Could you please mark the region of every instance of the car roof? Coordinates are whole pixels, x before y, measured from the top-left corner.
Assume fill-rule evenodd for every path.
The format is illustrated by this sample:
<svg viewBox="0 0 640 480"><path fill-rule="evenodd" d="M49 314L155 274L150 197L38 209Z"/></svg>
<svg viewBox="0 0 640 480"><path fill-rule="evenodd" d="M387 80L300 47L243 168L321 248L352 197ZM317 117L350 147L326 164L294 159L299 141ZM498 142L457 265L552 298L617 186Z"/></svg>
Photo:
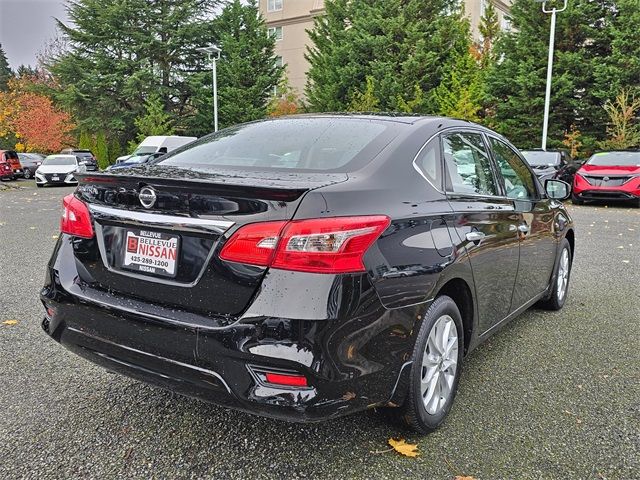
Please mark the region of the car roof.
<svg viewBox="0 0 640 480"><path fill-rule="evenodd" d="M446 117L416 114L412 114L391 112L356 112L352 113L346 112L329 112L327 113L315 113L288 115L279 117L273 117L258 121L266 121L284 119L307 118L348 118L372 120L385 121L408 124L414 124L420 122L434 122L438 120L453 120Z"/></svg>

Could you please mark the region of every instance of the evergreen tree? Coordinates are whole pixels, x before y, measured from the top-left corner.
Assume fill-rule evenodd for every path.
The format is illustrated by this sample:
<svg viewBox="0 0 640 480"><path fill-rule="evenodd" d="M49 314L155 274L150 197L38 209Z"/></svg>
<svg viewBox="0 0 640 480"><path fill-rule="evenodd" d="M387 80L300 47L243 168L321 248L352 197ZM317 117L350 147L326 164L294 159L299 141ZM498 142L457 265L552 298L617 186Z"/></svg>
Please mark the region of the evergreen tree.
<svg viewBox="0 0 640 480"><path fill-rule="evenodd" d="M156 94L149 96L145 102L145 113L133 121L138 130L137 141L140 142L148 136L161 135L172 135L174 132L170 115L164 111L163 100Z"/></svg>
<svg viewBox="0 0 640 480"><path fill-rule="evenodd" d="M485 68L494 62L495 58L494 51L494 46L500 32L500 26L497 13L495 8L491 2L487 2L483 15L481 17L479 27L479 31L481 35L480 52L480 58L483 68Z"/></svg>
<svg viewBox="0 0 640 480"><path fill-rule="evenodd" d="M80 149L93 151L95 147L95 144L91 135L90 135L85 131L81 131L78 142L78 148Z"/></svg>
<svg viewBox="0 0 640 480"><path fill-rule="evenodd" d="M375 94L375 81L373 77L367 75L366 80L366 86L364 92L355 91L353 98L349 107L349 111L360 112L377 112L380 101Z"/></svg>
<svg viewBox="0 0 640 480"><path fill-rule="evenodd" d="M255 0L244 2L234 0L227 4L219 16L214 21L213 31L216 32L217 42L222 51L220 59L217 64L218 81L219 121L222 128L239 123L266 117L268 103L282 76L283 68L276 66L274 53L275 39L267 34L267 30ZM209 100L199 109L209 113L205 131L198 133L207 133L211 131L213 117L211 96L207 95ZM207 94L212 91L210 85L206 90ZM206 81L211 82L209 74Z"/></svg>
<svg viewBox="0 0 640 480"><path fill-rule="evenodd" d="M10 67L5 53L0 43L0 91L8 91L8 83L9 79L14 75Z"/></svg>
<svg viewBox="0 0 640 480"><path fill-rule="evenodd" d="M379 110L398 110L412 103L415 112L429 112L434 110L431 91L439 85L442 77L457 56L468 49L467 29L461 20L456 0L326 0L325 14L315 19L314 28L309 34L313 44L308 50L306 56L310 63L306 93L311 109L319 111L338 111L348 109L360 94L367 91L367 77L375 78L375 95L379 102ZM417 96L423 99L419 105L415 101Z"/></svg>
<svg viewBox="0 0 640 480"><path fill-rule="evenodd" d="M117 158L123 154L121 145L119 141L115 136L111 136L111 138L108 144L108 152L109 164L114 164Z"/></svg>
<svg viewBox="0 0 640 480"><path fill-rule="evenodd" d="M105 129L130 140L134 129L134 119L144 114L146 98L152 93L158 94L162 101L164 110L175 118L183 119L182 124L176 126L181 132L191 127L190 118L195 114L193 85L189 80L190 75L208 70L205 57L195 49L213 41L212 17L219 0L76 0L67 4L69 24L58 23L69 49L55 57L48 68L56 77L62 89L57 99L73 112L81 128L95 132Z"/></svg>
<svg viewBox="0 0 640 480"><path fill-rule="evenodd" d="M476 61L469 51L459 55L452 67L445 75L442 82L434 91L434 103L437 107L437 114L476 122L480 121L479 113L482 107L483 89L482 76Z"/></svg>
<svg viewBox="0 0 640 480"><path fill-rule="evenodd" d="M595 64L596 74L595 88L598 98L603 102L614 101L620 92L627 89L630 94L640 97L640 2L636 0L617 0L615 4L615 11L612 15L612 19L609 25L611 32L611 53Z"/></svg>
<svg viewBox="0 0 640 480"><path fill-rule="evenodd" d="M550 147L560 146L565 133L573 128L581 131L583 144L587 150L594 148L596 141L605 137L606 113L602 107L607 93L597 85L598 72L602 70L599 66L607 64L612 53L613 31L611 27L616 10L615 2L611 0L574 0L569 2L567 10L557 15L556 37L548 141ZM486 78L487 86L495 112L494 127L506 135L521 148L539 147L542 127L546 79L550 16L541 12L539 3L528 0L515 0L509 16L515 29L500 36L496 46L496 54L500 59Z"/></svg>
<svg viewBox="0 0 640 480"><path fill-rule="evenodd" d="M106 168L110 164L108 156L108 147L106 137L104 131L100 131L96 137L96 142L95 149L93 152L97 160L99 168L102 169Z"/></svg>

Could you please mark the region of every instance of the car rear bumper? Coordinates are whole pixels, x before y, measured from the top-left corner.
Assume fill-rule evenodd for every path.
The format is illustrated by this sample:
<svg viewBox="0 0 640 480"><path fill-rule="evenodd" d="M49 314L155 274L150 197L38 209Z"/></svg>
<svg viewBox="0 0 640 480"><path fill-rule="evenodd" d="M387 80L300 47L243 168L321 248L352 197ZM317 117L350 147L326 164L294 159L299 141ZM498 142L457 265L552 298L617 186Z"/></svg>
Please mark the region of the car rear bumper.
<svg viewBox="0 0 640 480"><path fill-rule="evenodd" d="M216 320L184 316L172 318L143 311L128 300L102 294L88 285L79 285L69 267L70 239L62 234L48 270L47 281L40 297L48 311L42 326L52 338L79 355L110 370L205 401L261 415L295 421L312 422L331 418L390 402L398 403L403 393L396 390L401 372L405 370L415 339L412 334L416 307L386 311L374 294L366 298L368 306L358 315L333 319L311 320L255 315L250 318ZM295 388L266 384L256 374L259 370L305 376L309 387ZM62 268L56 258L63 260L66 267Z"/></svg>

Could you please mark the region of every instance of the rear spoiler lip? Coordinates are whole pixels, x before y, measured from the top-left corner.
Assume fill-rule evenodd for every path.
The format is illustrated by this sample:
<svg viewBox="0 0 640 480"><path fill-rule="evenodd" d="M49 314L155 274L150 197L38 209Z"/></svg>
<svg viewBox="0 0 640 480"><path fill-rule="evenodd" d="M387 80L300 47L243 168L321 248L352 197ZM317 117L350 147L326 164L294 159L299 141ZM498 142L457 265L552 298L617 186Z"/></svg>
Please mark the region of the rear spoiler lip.
<svg viewBox="0 0 640 480"><path fill-rule="evenodd" d="M220 189L224 194L270 200L292 200L298 198L308 191L347 181L349 177L346 173L342 174L328 174L326 178L318 181L297 179L287 180L272 179L273 185L269 185L269 179L216 175L212 175L210 179L204 178L195 179L170 177L122 175L98 172L75 173L74 175L78 181L78 187L93 184L99 184L110 185L118 183L128 184L147 185L157 188L165 186L181 188L192 188L198 186L204 188L215 186L216 189ZM292 186L286 186L287 182Z"/></svg>

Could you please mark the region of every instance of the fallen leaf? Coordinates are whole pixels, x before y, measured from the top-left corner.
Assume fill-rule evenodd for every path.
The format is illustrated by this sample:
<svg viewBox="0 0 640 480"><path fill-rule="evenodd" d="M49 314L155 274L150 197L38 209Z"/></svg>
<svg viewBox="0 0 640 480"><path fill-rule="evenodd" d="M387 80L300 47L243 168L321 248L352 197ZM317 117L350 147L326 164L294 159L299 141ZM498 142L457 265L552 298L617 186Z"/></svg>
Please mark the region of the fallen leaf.
<svg viewBox="0 0 640 480"><path fill-rule="evenodd" d="M18 322L19 321L11 319L13 320L7 320L2 322L3 325L12 326L18 324Z"/></svg>
<svg viewBox="0 0 640 480"><path fill-rule="evenodd" d="M58 235L52 235L52 239L58 239Z"/></svg>
<svg viewBox="0 0 640 480"><path fill-rule="evenodd" d="M354 400L352 399L356 398L356 394L354 392L348 391L342 397L341 396L342 400L347 401Z"/></svg>
<svg viewBox="0 0 640 480"><path fill-rule="evenodd" d="M454 480L477 480L474 477L470 476L459 476L459 475L454 477Z"/></svg>
<svg viewBox="0 0 640 480"><path fill-rule="evenodd" d="M418 457L419 453L417 449L417 444L410 444L406 443L404 439L397 440L390 438L387 443L397 452L404 456L413 458Z"/></svg>

